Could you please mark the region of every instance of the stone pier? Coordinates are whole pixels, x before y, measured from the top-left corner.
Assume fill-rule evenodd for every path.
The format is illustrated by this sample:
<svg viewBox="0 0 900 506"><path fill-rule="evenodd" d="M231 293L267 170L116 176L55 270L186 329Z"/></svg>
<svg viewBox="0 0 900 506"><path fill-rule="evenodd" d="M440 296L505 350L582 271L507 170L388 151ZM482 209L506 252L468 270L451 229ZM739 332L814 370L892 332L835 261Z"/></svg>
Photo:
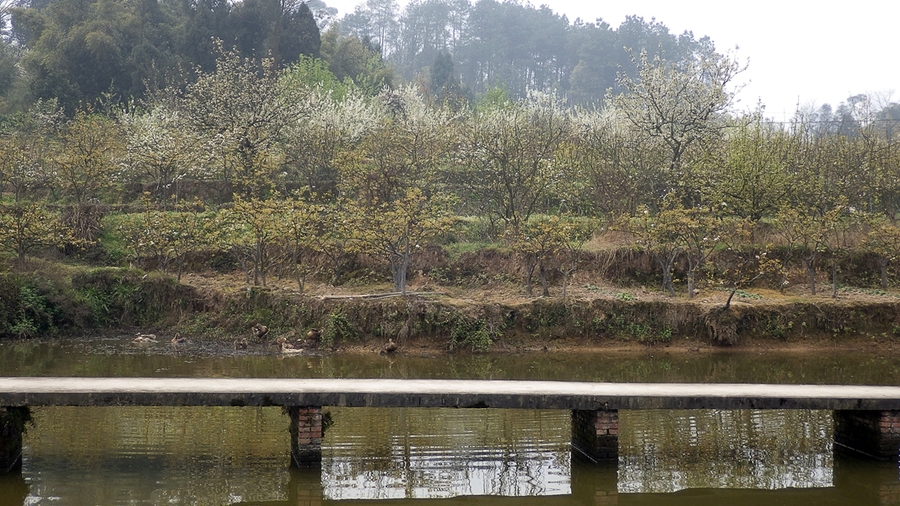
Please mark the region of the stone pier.
<svg viewBox="0 0 900 506"><path fill-rule="evenodd" d="M572 410L572 449L583 457L593 462L606 462L618 460L618 439L619 419L617 410Z"/></svg>
<svg viewBox="0 0 900 506"><path fill-rule="evenodd" d="M27 408L15 407L0 407L0 474L9 473L21 468L22 442L23 444L22 434L15 421L22 418L22 413L27 412Z"/></svg>
<svg viewBox="0 0 900 506"><path fill-rule="evenodd" d="M834 410L835 429L834 434L835 443L867 455L883 460L897 460L900 446L900 411L850 410Z"/></svg>
<svg viewBox="0 0 900 506"><path fill-rule="evenodd" d="M316 466L321 464L322 456L323 418L321 406L289 406L287 410L290 420L291 448L291 466L300 467Z"/></svg>

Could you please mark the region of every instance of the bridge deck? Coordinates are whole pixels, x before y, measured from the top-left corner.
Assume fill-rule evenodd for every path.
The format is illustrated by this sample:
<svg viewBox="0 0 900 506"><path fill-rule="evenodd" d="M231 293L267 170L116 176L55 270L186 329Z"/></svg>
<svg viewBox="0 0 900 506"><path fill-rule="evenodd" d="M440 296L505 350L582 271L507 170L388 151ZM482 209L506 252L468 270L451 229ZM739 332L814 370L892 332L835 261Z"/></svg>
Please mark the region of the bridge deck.
<svg viewBox="0 0 900 506"><path fill-rule="evenodd" d="M603 383L546 381L351 379L124 378L100 378L0 377L0 406L95 406L138 405L165 406L240 406L291 405L369 407L476 407L542 409L802 409L863 410L900 410L900 387L886 386L740 384Z"/></svg>

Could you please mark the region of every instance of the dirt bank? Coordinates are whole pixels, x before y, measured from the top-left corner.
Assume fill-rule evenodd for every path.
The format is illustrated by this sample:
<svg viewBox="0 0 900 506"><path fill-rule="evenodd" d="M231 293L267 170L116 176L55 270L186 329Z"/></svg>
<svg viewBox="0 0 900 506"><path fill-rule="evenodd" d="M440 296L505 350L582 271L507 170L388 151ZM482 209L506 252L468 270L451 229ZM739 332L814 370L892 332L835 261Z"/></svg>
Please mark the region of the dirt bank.
<svg viewBox="0 0 900 506"><path fill-rule="evenodd" d="M186 274L180 283L163 273L121 268L86 269L50 264L36 272L0 274L2 293L13 295L0 299L0 335L7 337L69 336L101 331L158 333L170 339L174 334L232 345L235 340L248 339L248 344L265 348L281 337L293 344L316 346L317 350L378 351L391 339L408 353L553 351L601 349L609 353L656 348L674 352L722 351L729 349L859 349L892 350L900 339L900 296L881 290L844 289L814 296L797 284L784 293L760 288L738 292L726 310L728 291L706 290L690 299L683 295L671 297L643 286L601 285L591 272L573 280L564 297L558 284L553 286L549 297L526 296L521 283L498 275L465 285L443 282L420 272L411 280L407 296L387 296L392 286L367 281L365 276L337 288L321 282L309 282L302 293L293 281L273 279L264 287L246 285L243 275L211 272ZM265 337L250 335L254 324L268 327ZM312 329L315 342L305 343Z"/></svg>
<svg viewBox="0 0 900 506"><path fill-rule="evenodd" d="M338 288L325 285L309 285L302 294L290 283L273 282L266 288L242 286L239 280L221 276L190 275L184 279L208 310L187 316L181 324L189 333L230 335L246 333L257 322L270 328L268 339L279 337L303 344L310 329L319 330L318 349L367 353L376 352L390 339L402 345L403 352L429 354L450 351L494 351L515 352L591 350L627 353L655 348L674 353L721 352L736 349L802 351L834 349L891 351L900 341L900 298L891 293L842 290L835 299L829 294L811 295L798 286L785 293L767 290L742 291L734 298L730 308L724 309L729 292L708 290L691 299L683 296L669 297L642 287L634 289L579 283L570 287L566 297L525 297L520 287L499 283L475 289L439 285L430 280L414 280L407 297L364 297L366 295L390 293L390 286L373 284Z"/></svg>

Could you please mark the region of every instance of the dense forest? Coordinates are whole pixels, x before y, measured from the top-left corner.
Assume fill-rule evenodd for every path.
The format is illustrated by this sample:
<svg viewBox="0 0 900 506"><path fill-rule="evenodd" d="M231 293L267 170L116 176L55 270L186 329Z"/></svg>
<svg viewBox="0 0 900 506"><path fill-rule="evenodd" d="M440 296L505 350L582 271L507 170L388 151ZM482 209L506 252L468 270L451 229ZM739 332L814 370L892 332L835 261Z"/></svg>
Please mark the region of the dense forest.
<svg viewBox="0 0 900 506"><path fill-rule="evenodd" d="M364 254L388 268L397 291L405 292L411 258L426 248L501 248L521 261L526 293L539 280L546 295L550 270L567 283L591 237L610 230L628 236L631 247L654 259L659 290L674 295L679 285L690 298L701 283L738 290L761 281L782 289L800 273L813 294L823 273L837 290L839 273L862 256L872 261L872 286L894 286L892 262L900 250L900 147L897 134L900 104L857 94L838 106L799 111L788 124L768 122L763 108L738 114L732 106L745 64L705 39L671 35L662 23L631 17L619 27L570 21L547 10L511 2L451 0L414 1L398 16L395 3L370 1L340 20L323 4L267 0L174 2L170 0L34 0L26 3L3 1L3 45L0 49L0 190L0 245L12 269L26 271L35 257L108 265L139 265L180 275L199 258L210 258L244 273L246 283L265 286L270 275L291 276L301 291L308 278L341 284L353 260ZM14 306L0 301L7 323L16 321ZM0 333L27 334L34 330L6 327Z"/></svg>

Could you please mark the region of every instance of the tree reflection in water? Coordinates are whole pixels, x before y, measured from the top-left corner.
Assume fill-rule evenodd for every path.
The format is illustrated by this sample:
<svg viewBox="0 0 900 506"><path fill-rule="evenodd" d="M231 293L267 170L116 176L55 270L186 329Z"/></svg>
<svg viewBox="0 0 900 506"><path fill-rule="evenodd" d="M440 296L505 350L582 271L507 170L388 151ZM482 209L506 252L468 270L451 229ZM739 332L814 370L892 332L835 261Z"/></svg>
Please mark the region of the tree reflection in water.
<svg viewBox="0 0 900 506"><path fill-rule="evenodd" d="M778 504L899 504L900 491L896 464L880 464L831 454L831 412L777 411L622 411L619 465L590 466L569 456L570 418L568 411L330 408L336 423L325 437L322 469L290 470L287 420L278 408L36 408L36 424L26 436L23 476L0 479L0 505L210 504L314 504L339 498L345 505L381 497L380 505L439 498L444 505L490 502L492 506L508 504L711 504L748 505L768 501Z"/></svg>
<svg viewBox="0 0 900 506"><path fill-rule="evenodd" d="M335 432L323 450L323 485L325 498L336 499L441 498L463 495L536 496L569 494L570 454L568 446L569 430L567 412L529 410L385 409L332 409L334 419L343 425L339 434Z"/></svg>
<svg viewBox="0 0 900 506"><path fill-rule="evenodd" d="M641 412L623 411L620 415L620 462L618 488L621 493L668 493L690 488L711 488L776 489L829 487L833 485L832 413L828 411L786 410L694 410L690 411L651 411Z"/></svg>

